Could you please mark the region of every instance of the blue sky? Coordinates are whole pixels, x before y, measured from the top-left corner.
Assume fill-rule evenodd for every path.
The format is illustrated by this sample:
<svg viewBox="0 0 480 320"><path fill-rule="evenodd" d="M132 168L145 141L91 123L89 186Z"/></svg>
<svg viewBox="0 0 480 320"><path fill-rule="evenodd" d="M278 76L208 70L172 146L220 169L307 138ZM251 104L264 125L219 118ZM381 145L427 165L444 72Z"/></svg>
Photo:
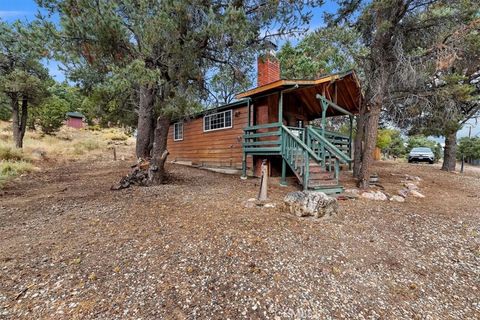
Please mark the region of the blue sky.
<svg viewBox="0 0 480 320"><path fill-rule="evenodd" d="M29 21L34 19L39 9L34 0L0 0L0 19L8 22L12 22L16 20L22 20ZM326 4L322 7L316 8L312 11L313 15L313 18L308 29L313 30L322 25L323 12L334 12L336 7L335 1L326 0ZM49 69L50 74L58 81L62 81L66 78L63 73L59 68L58 62L45 60L44 63ZM284 40L279 40L277 44L280 46L286 41ZM294 43L296 43L298 39L288 39Z"/></svg>
<svg viewBox="0 0 480 320"><path fill-rule="evenodd" d="M8 22L12 22L18 19L23 20L31 20L35 18L35 15L39 9L34 0L0 0L0 19ZM319 27L323 24L323 12L334 12L337 6L333 0L326 0L324 6L313 9L313 17L310 23L310 30L313 30ZM44 61L44 63L48 68L52 76L58 81L62 81L66 78L59 68L59 64L55 61ZM475 123L472 119L463 129L459 131L459 137L468 136L470 129L472 136L480 135L480 124ZM285 41L279 41L278 45L280 45ZM294 44L296 39L290 39Z"/></svg>

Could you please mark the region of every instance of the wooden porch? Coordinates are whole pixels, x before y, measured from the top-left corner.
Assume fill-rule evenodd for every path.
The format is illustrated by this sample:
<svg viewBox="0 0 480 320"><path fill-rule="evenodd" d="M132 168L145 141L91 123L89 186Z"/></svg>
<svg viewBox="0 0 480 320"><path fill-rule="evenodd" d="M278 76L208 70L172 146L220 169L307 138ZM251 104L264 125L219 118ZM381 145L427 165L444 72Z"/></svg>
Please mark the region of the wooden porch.
<svg viewBox="0 0 480 320"><path fill-rule="evenodd" d="M277 84L273 83L253 90L242 95L249 98L248 113L248 125L244 130L242 175L246 176L246 161L248 156L257 157L281 157L281 184L286 184L287 167L291 170L305 189L321 190L327 193L339 193L343 191L338 181L339 177L340 165L345 163L350 169L353 157L352 150L352 137L354 116L358 112L361 96L354 72L339 76L331 76L313 81L290 81L280 80ZM326 129L327 117L340 117L348 117L349 131L347 135ZM310 125L311 120L321 118L320 126ZM266 115L259 112L262 108L268 111ZM338 102L342 103L341 107Z"/></svg>

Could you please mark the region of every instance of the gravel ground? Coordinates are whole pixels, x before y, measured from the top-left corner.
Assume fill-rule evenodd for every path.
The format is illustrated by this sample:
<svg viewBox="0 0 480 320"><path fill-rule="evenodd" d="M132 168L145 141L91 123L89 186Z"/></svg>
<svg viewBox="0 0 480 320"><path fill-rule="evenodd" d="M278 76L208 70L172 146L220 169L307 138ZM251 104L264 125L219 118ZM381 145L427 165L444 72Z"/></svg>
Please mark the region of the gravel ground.
<svg viewBox="0 0 480 320"><path fill-rule="evenodd" d="M146 188L139 187L116 191L108 190L127 170L129 162L91 161L66 164L11 182L0 197L0 319L342 319L480 319L480 180L478 176L443 173L432 166L379 162L375 168L386 191L396 193L401 186L402 174L421 176L420 190L427 198L408 198L405 203L359 200L340 201L340 215L332 219L319 221L295 217L280 210L281 198L297 186L282 188L271 182L269 195L277 208L245 208L242 202L256 195L259 182L180 166L169 166L173 181L170 185ZM352 181L345 175L344 185L352 185Z"/></svg>

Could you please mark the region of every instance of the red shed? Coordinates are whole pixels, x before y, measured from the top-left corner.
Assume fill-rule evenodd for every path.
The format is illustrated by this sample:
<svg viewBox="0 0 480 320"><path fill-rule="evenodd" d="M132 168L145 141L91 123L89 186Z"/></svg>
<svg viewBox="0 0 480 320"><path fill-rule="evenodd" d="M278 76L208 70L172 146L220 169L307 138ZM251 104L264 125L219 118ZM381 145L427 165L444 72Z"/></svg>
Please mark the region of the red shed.
<svg viewBox="0 0 480 320"><path fill-rule="evenodd" d="M70 127L76 128L79 129L84 127L84 121L85 117L82 113L78 112L68 112L67 115L66 125Z"/></svg>

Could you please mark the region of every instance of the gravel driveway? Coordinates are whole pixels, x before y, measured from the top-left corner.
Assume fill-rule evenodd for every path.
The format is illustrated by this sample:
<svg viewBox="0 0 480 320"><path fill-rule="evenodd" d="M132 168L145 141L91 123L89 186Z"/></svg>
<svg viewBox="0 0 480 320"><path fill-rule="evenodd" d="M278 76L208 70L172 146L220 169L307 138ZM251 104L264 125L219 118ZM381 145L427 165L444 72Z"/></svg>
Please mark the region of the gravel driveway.
<svg viewBox="0 0 480 320"><path fill-rule="evenodd" d="M229 176L181 166L169 166L173 181L170 185L146 188L138 187L110 192L109 187L127 172L128 161L74 162L51 168L11 183L0 197L0 319L394 319L479 319L480 314L480 179L476 176L443 173L432 166L380 163L375 168L386 191L394 193L401 185L401 176L407 173L423 178L420 185L426 199L409 198L403 203L362 200L340 201L340 215L332 219L318 221L294 217L279 210L282 197L296 186L282 188L271 182L269 195L277 208L245 208L242 202L256 195L258 188L256 179L242 181L236 176ZM346 174L344 184L353 184Z"/></svg>

